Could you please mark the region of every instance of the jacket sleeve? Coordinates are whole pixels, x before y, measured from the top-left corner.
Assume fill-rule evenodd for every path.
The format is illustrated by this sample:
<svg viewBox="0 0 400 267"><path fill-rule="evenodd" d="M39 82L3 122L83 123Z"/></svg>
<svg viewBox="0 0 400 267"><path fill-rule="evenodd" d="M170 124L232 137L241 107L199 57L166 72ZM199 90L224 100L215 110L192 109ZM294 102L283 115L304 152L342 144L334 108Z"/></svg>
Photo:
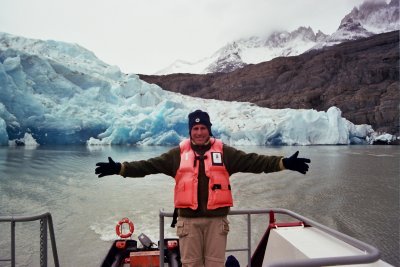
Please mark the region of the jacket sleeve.
<svg viewBox="0 0 400 267"><path fill-rule="evenodd" d="M136 161L128 162L123 162L122 165L121 170L119 174L124 177L143 177L147 175L154 174L162 173L172 177L175 177L176 172L179 167L180 161L180 150L178 146L165 153L157 157L152 158L145 160Z"/></svg>
<svg viewBox="0 0 400 267"><path fill-rule="evenodd" d="M275 172L280 171L284 169L282 162L283 156L273 156L261 155L254 153L246 153L224 144L223 151L224 163L230 175L238 172L259 173L265 172L263 173Z"/></svg>

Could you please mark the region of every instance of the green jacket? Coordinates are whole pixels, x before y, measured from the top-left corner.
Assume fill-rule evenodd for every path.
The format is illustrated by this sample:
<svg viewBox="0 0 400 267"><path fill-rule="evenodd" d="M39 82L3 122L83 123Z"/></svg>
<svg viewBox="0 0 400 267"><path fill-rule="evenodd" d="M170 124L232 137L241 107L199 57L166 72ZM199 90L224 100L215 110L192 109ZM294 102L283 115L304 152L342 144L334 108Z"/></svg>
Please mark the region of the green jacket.
<svg viewBox="0 0 400 267"><path fill-rule="evenodd" d="M259 155L255 153L246 153L224 144L223 147L223 161L227 170L230 175L240 172L255 173L266 173L279 171L284 169L281 161L282 157L278 156L271 156ZM125 177L143 177L147 175L162 173L174 178L179 167L181 158L179 145L178 146L159 156L145 160L129 162L123 162L120 174ZM227 215L229 211L229 207L225 207L212 210L207 210L208 192L208 177L205 175L204 162L200 160L199 165L198 188L198 198L199 208L196 210L188 209L179 209L179 215L185 217L223 216ZM205 153L211 146L198 146L192 145L192 148L200 155Z"/></svg>

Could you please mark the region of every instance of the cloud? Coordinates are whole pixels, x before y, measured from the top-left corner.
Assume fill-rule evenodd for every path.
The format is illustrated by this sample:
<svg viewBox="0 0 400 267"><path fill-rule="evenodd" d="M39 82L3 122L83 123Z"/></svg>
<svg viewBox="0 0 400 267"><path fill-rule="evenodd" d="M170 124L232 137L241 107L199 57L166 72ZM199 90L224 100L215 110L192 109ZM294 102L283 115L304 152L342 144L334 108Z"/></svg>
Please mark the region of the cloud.
<svg viewBox="0 0 400 267"><path fill-rule="evenodd" d="M332 1L310 0L163 0L42 0L2 0L2 7L0 11L0 31L32 38L57 40L79 44L92 51L102 60L109 64L120 66L124 72L130 72L151 74L167 66L177 59L195 61L210 55L228 42L243 37L255 35L266 35L275 30L293 30L301 26L311 26L315 31L320 30L326 33L331 33L339 27L340 20L356 6L361 4L363 0L338 0Z"/></svg>

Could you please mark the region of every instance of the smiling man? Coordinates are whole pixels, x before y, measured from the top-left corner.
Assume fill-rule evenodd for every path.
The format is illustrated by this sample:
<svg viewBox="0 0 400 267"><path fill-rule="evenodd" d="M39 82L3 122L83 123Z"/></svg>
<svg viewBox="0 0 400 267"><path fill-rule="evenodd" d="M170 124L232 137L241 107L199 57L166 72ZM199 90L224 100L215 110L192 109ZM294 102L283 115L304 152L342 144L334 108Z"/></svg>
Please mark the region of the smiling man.
<svg viewBox="0 0 400 267"><path fill-rule="evenodd" d="M310 160L305 158L298 158L298 152L286 159L281 156L268 156L251 153L246 153L224 144L221 140L214 138L211 129L212 125L208 113L200 110L196 110L188 115L189 133L189 138L182 141L179 146L157 157L146 160L119 163L113 161L109 156L109 162L101 162L96 164L95 172L99 178L108 175L118 174L124 177L143 177L150 174L163 173L175 179L174 204L178 218L176 223L179 240L181 259L183 267L224 267L227 236L229 229L229 223L227 219L227 215L233 203L231 187L229 180L231 175L238 172L265 173L280 171L286 169L297 171L304 174L308 171Z"/></svg>
<svg viewBox="0 0 400 267"><path fill-rule="evenodd" d="M210 137L212 136L211 127L212 126L208 113L204 112L200 110L196 110L195 112L190 113L188 117L189 123L189 134L193 144L198 145L204 145L210 141Z"/></svg>
<svg viewBox="0 0 400 267"><path fill-rule="evenodd" d="M210 139L209 131L207 127L204 125L195 125L191 130L191 138L193 143L197 145L203 145L207 143Z"/></svg>

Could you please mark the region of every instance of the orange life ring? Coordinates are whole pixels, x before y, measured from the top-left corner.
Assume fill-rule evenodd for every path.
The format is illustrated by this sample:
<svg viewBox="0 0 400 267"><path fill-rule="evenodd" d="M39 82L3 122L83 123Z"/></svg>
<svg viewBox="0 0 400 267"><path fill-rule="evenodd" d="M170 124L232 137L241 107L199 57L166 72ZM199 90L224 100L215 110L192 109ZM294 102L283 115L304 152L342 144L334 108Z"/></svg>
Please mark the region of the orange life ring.
<svg viewBox="0 0 400 267"><path fill-rule="evenodd" d="M124 238L129 238L132 234L134 231L134 226L132 221L131 221L127 218L123 218L117 223L116 228L116 233L119 237ZM122 225L126 223L129 227L129 232L125 234L122 234Z"/></svg>

